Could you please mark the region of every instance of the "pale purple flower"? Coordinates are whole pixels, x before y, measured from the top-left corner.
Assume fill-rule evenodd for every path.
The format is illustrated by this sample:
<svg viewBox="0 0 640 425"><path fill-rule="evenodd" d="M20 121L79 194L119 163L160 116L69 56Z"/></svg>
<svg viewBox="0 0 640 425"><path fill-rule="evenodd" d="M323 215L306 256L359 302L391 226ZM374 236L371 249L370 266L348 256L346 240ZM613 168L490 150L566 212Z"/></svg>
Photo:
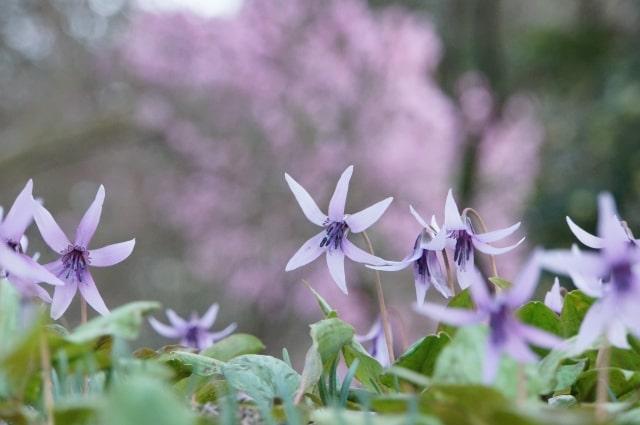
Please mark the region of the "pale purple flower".
<svg viewBox="0 0 640 425"><path fill-rule="evenodd" d="M358 233L367 229L379 219L394 199L389 197L355 214L344 214L349 182L353 171L353 166L348 166L341 176L329 204L328 215L323 213L305 189L285 172L285 178L294 195L307 219L318 226L323 227L322 231L304 243L288 262L284 270L289 271L305 265L318 258L321 254L326 253L326 260L331 276L343 293L348 293L345 277L344 266L344 255L356 262L374 265L384 265L385 261L360 249L347 239L349 233Z"/></svg>
<svg viewBox="0 0 640 425"><path fill-rule="evenodd" d="M219 311L219 304L213 303L202 317L198 317L197 313L192 312L190 319L186 320L177 315L172 309L165 310L168 320L169 318L170 325L163 324L153 317L149 318L149 322L156 332L165 337L180 340L180 345L193 348L197 350L201 350L210 346L234 332L237 327L236 323L231 324L221 331L215 332L210 332L209 330L215 322Z"/></svg>
<svg viewBox="0 0 640 425"><path fill-rule="evenodd" d="M459 275L460 279L467 280L465 286L469 286L476 306L475 310L448 308L434 303L426 303L422 306L416 306L416 311L437 320L456 326L489 322L489 334L485 351L483 374L483 379L486 384L494 380L499 364L500 357L504 353L521 363L532 363L537 361L537 355L529 348L528 344L549 348L559 347L562 341L559 337L520 322L515 313L520 306L530 299L538 281L540 270L537 261L537 254L534 254L517 277L509 290L491 295L488 290L487 283L475 267L471 267Z"/></svg>
<svg viewBox="0 0 640 425"><path fill-rule="evenodd" d="M523 242L525 238L520 239L518 242L510 246L498 248L488 244L500 240L510 235L519 228L520 222L506 228L479 234L476 233L468 217L463 217L460 213L457 205L453 197L452 190L449 190L446 201L445 208L445 219L444 228L454 248L454 259L458 271L464 272L469 264L474 265L474 248L486 254L493 255L498 255L506 253L514 249Z"/></svg>
<svg viewBox="0 0 640 425"><path fill-rule="evenodd" d="M559 282L558 278L555 278L554 283L552 287L545 295L544 304L556 313L560 314L562 310L564 301Z"/></svg>
<svg viewBox="0 0 640 425"><path fill-rule="evenodd" d="M44 282L54 285L63 285L63 282L26 254L28 241L24 233L33 220L33 200L32 195L33 181L29 180L14 202L4 218L0 207L0 277L5 277L24 296L31 297L36 296L46 302L51 302L51 296L37 283Z"/></svg>
<svg viewBox="0 0 640 425"><path fill-rule="evenodd" d="M47 269L61 279L65 284L55 287L51 309L51 317L56 320L67 310L74 296L78 290L89 305L99 313L105 315L109 311L99 293L93 278L89 270L89 266L98 267L108 267L119 263L127 258L132 253L135 243L135 239L124 242L109 245L96 249L89 249L89 244L96 230L100 220L105 194L105 188L101 185L94 200L83 216L76 230L75 238L73 244L66 236L48 210L34 200L34 218L42 236L47 245L60 255L59 259L46 265Z"/></svg>
<svg viewBox="0 0 640 425"><path fill-rule="evenodd" d="M428 289L432 285L446 298L453 296L447 284L447 279L437 255L437 251L442 251L446 245L446 231L440 231L434 217L432 217L431 224L427 224L420 214L410 205L410 212L422 227L422 231L418 236L414 244L413 251L401 261L391 262L381 266L367 266L371 268L386 271L395 271L404 269L410 265L413 265L415 286L417 303L421 305L424 303Z"/></svg>
<svg viewBox="0 0 640 425"><path fill-rule="evenodd" d="M390 366L391 364L381 319L378 317L366 335L356 335L355 337L358 342L362 343L371 342L369 353L385 368Z"/></svg>
<svg viewBox="0 0 640 425"><path fill-rule="evenodd" d="M604 336L613 345L620 348L629 348L627 332L640 337L640 317L637 313L637 307L640 302L640 249L619 220L614 200L610 194L604 193L599 196L598 235L589 234L567 218L570 228L582 243L599 251L581 252L576 245L570 250L549 250L542 256L541 263L544 267L554 272L569 275L577 287L587 295L598 299L590 308L581 325L575 345L575 350L579 352L588 349L599 337Z"/></svg>

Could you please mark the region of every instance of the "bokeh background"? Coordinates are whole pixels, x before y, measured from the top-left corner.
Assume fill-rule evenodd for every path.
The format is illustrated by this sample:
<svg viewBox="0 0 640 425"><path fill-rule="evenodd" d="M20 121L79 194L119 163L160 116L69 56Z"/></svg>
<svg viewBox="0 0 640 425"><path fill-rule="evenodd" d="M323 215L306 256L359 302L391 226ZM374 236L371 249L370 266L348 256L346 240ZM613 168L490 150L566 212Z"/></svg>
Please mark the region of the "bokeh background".
<svg viewBox="0 0 640 425"><path fill-rule="evenodd" d="M371 233L378 255L398 260L410 250L419 228L408 213L409 203L440 220L447 188L453 187L460 204L478 208L491 228L523 220L528 246L499 259L500 273L509 279L533 245L565 246L572 240L563 218L568 214L588 229L594 227L598 191L612 190L631 226L637 225L640 206L640 49L640 3L632 0L447 0L285 0L3 0L0 18L0 202L7 207L28 178L35 178L35 191L70 232L102 182L107 187L107 202L94 245L137 237L136 251L123 265L95 272L97 283L109 307L140 299L158 300L182 314L206 309L215 300L222 305L218 328L237 320L240 331L258 334L275 354L285 345L297 360L309 344L307 324L321 317L301 279L306 279L364 334L376 315L372 273L348 263L349 298L339 294L322 261L291 273L283 272L288 258L316 230L304 218L282 178L287 170L325 207L339 175L348 164L356 165L347 210L355 211L392 194L396 200ZM430 325L409 311L414 294L410 271L382 275L397 328L405 326L409 339ZM29 234L45 262L52 257L32 228ZM148 329L142 343L156 345L165 343ZM79 307L76 300L65 322L77 324Z"/></svg>

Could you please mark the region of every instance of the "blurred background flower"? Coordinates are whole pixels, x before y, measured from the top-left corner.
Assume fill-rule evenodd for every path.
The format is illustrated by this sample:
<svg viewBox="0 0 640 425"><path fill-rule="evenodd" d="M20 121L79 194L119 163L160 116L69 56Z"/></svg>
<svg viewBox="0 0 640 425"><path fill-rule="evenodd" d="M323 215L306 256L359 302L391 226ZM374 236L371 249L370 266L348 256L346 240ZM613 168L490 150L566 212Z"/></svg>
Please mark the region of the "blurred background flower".
<svg viewBox="0 0 640 425"><path fill-rule="evenodd" d="M136 2L121 0L6 0L0 15L0 204L8 204L30 176L34 178L35 192L69 232L101 183L106 186L109 199L96 245L135 234L138 246L129 260L115 268L97 271L100 290L110 307L134 299L157 299L182 314L220 302L222 322L238 321L240 331L257 333L275 354L286 344L294 356L305 352L307 323L321 316L300 280L306 279L364 334L376 313L371 271L348 264L349 298L340 294L321 263L285 275L285 262L311 234L282 176L285 170L298 177L320 204L325 204L341 171L350 163L356 166L348 208L356 211L388 195L396 199L372 232L377 255L400 260L420 229L407 211L410 203L427 216L435 212L440 222L446 191L453 186L460 205L478 208L491 228L499 228L523 219L529 244L555 246L572 240L563 218L567 213L588 230L595 224L595 195L604 188L612 191L633 228L640 203L640 153L636 136L640 120L639 55L635 46L640 6L631 0L513 1L487 0L416 1L410 0L325 0L320 2L265 0L147 0ZM411 270L382 276L392 311L411 333L425 325L405 308L414 298ZM523 247L498 259L500 273L511 279L528 249ZM45 262L53 258L31 228L28 234ZM145 336L148 344L162 343L150 330Z"/></svg>

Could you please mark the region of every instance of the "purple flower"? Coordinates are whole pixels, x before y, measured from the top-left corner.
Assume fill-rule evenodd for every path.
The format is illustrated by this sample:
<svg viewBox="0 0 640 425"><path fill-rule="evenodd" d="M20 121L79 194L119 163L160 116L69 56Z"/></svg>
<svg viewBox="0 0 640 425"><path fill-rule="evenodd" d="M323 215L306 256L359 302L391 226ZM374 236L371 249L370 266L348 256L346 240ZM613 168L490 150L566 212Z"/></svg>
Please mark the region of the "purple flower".
<svg viewBox="0 0 640 425"><path fill-rule="evenodd" d="M389 355L382 325L381 319L378 317L366 335L356 335L355 337L358 342L362 343L367 342L371 342L371 347L369 351L372 357L373 357L385 368L391 366Z"/></svg>
<svg viewBox="0 0 640 425"><path fill-rule="evenodd" d="M495 377L501 356L504 352L520 363L531 363L537 361L537 355L529 348L528 343L547 348L556 348L563 342L560 338L534 327L521 323L515 315L515 311L530 298L536 286L540 272L537 260L537 254L534 254L514 282L513 286L507 291L498 293L492 296L487 289L487 284L477 269L473 267L458 276L467 281L464 285L470 288L476 306L476 310L449 308L437 304L427 303L422 306L416 306L416 311L437 320L456 326L488 322L489 328L489 334L485 351L483 378L485 383L491 383Z"/></svg>
<svg viewBox="0 0 640 425"><path fill-rule="evenodd" d="M613 345L620 348L629 348L627 332L640 337L640 317L637 313L637 307L640 302L640 249L619 220L614 200L610 194L604 193L599 196L598 235L594 236L580 228L567 218L570 228L582 243L599 251L581 252L575 244L571 250L549 250L541 257L541 265L554 272L569 275L577 287L587 295L598 299L590 308L581 325L574 349L579 352L586 350L602 335Z"/></svg>
<svg viewBox="0 0 640 425"><path fill-rule="evenodd" d="M125 242L113 244L97 249L89 249L88 247L99 223L105 195L105 188L101 185L93 202L85 213L76 230L75 240L72 244L46 208L34 201L34 219L46 244L60 255L59 259L46 265L47 269L60 278L65 284L55 287L51 310L51 317L56 320L67 310L76 292L80 290L81 295L91 307L101 314L106 315L109 311L98 291L93 278L89 270L89 266L100 267L106 267L114 265L126 259L132 253L135 243L135 239Z"/></svg>
<svg viewBox="0 0 640 425"><path fill-rule="evenodd" d="M0 207L0 277L6 277L18 290L24 296L36 296L46 302L51 302L51 296L37 283L44 282L54 285L63 285L63 282L26 254L28 241L24 233L33 220L33 200L32 195L33 181L29 180L4 218Z"/></svg>
<svg viewBox="0 0 640 425"><path fill-rule="evenodd" d="M234 332L237 327L237 323L232 323L223 330L218 332L208 332L215 322L220 306L216 303L211 305L207 311L202 317L198 317L197 313L192 312L190 319L186 320L177 315L174 311L170 309L166 310L166 314L171 324L170 326L162 323L152 317L149 320L150 324L157 333L168 338L176 339L180 339L180 345L200 350L204 349L210 346Z"/></svg>
<svg viewBox="0 0 640 425"><path fill-rule="evenodd" d="M401 261L391 262L381 266L367 266L371 268L386 271L395 271L404 269L412 264L413 268L417 302L420 306L424 303L428 289L432 285L446 298L452 297L452 293L447 285L447 279L437 255L437 251L442 251L446 245L447 231L440 231L434 217L432 217L431 225L428 225L418 212L410 205L410 212L422 227L422 231L418 236L414 244L413 251Z"/></svg>
<svg viewBox="0 0 640 425"><path fill-rule="evenodd" d="M307 219L318 226L323 227L322 231L304 243L288 262L285 270L290 271L305 265L318 258L321 254L326 253L326 260L331 276L343 293L348 293L345 277L344 266L344 259L345 255L352 260L361 263L376 265L384 265L385 261L362 250L347 239L349 233L358 233L364 231L376 222L383 214L394 198L389 197L355 214L345 214L345 206L349 182L353 171L353 166L349 166L340 177L329 205L328 215L323 213L305 189L285 172L285 178L294 195Z"/></svg>
<svg viewBox="0 0 640 425"><path fill-rule="evenodd" d="M473 228L469 218L461 216L457 205L453 197L451 189L449 190L445 206L445 219L444 228L454 248L454 260L459 271L465 271L468 264L474 265L474 248L486 254L493 255L498 255L506 253L514 249L522 243L525 238L523 238L513 245L499 248L488 244L500 240L510 235L519 228L520 222L506 228L485 233L477 234Z"/></svg>
<svg viewBox="0 0 640 425"><path fill-rule="evenodd" d="M563 306L563 296L561 292L561 289L558 278L555 278L554 283L552 287L545 295L544 304L556 313L560 314L562 310Z"/></svg>

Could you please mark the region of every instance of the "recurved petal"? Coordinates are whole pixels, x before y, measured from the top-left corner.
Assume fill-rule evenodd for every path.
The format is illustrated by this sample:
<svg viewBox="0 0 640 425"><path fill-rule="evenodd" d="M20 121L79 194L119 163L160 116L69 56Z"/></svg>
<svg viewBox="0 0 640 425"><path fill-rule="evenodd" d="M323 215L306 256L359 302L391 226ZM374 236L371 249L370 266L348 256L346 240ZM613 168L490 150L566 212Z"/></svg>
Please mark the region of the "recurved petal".
<svg viewBox="0 0 640 425"><path fill-rule="evenodd" d="M500 255L511 251L517 247L524 242L525 238L524 237L514 244L509 246L503 247L495 247L484 242L480 241L474 236L472 239L472 242L475 248L484 253L490 255Z"/></svg>
<svg viewBox="0 0 640 425"><path fill-rule="evenodd" d="M109 245L101 248L90 250L89 253L90 265L97 267L108 267L120 263L130 256L135 246L136 239L133 239L128 241Z"/></svg>
<svg viewBox="0 0 640 425"><path fill-rule="evenodd" d="M485 280L475 266L470 266L463 270L458 269L458 278L461 289L469 288L474 301L479 308L485 308L491 304L491 298L486 285Z"/></svg>
<svg viewBox="0 0 640 425"><path fill-rule="evenodd" d="M477 311L458 308L448 308L439 304L429 303L424 303L422 306L414 305L414 310L420 314L427 316L435 320L455 326L462 326L480 322L482 321L483 315Z"/></svg>
<svg viewBox="0 0 640 425"><path fill-rule="evenodd" d="M560 314L562 310L563 306L563 298L561 293L559 281L556 276L554 283L552 287L545 295L544 304L556 313Z"/></svg>
<svg viewBox="0 0 640 425"><path fill-rule="evenodd" d="M506 228L479 234L476 234L475 237L482 242L489 243L497 241L505 238L513 233L520 227L521 223L519 222L513 225Z"/></svg>
<svg viewBox="0 0 640 425"><path fill-rule="evenodd" d="M80 291L82 296L91 307L95 310L102 315L106 315L110 313L104 302L90 273L86 271L83 276L83 282L78 283L78 287Z"/></svg>
<svg viewBox="0 0 640 425"><path fill-rule="evenodd" d="M327 233L323 229L323 231L306 241L291 258L288 262L285 268L285 271L291 271L307 264L319 257L326 249L326 247L320 247L321 242Z"/></svg>
<svg viewBox="0 0 640 425"><path fill-rule="evenodd" d="M93 202L92 203L85 213L78 226L76 233L75 244L87 248L98 226L100 219L105 196L105 190L103 185L101 185L98 190Z"/></svg>
<svg viewBox="0 0 640 425"><path fill-rule="evenodd" d="M344 216L349 183L353 172L353 166L351 165L343 172L337 184L329 205L329 209L328 214L330 219L335 221L342 220Z"/></svg>
<svg viewBox="0 0 640 425"><path fill-rule="evenodd" d="M453 230L464 229L465 227L457 205L455 200L451 189L449 189L445 205L445 221L444 225L445 231L449 231Z"/></svg>
<svg viewBox="0 0 640 425"><path fill-rule="evenodd" d="M327 217L319 208L316 203L306 190L295 180L285 172L285 179L307 219L318 226L322 226L327 219Z"/></svg>
<svg viewBox="0 0 640 425"><path fill-rule="evenodd" d="M501 348L496 346L488 341L485 347L485 352L483 364L483 382L487 385L491 384L495 380L500 362L502 354Z"/></svg>
<svg viewBox="0 0 640 425"><path fill-rule="evenodd" d="M173 326L177 328L182 328L186 327L188 323L182 318L172 309L167 309L166 312L167 317L172 325Z"/></svg>
<svg viewBox="0 0 640 425"><path fill-rule="evenodd" d="M219 310L219 304L214 302L209 308L203 316L199 319L199 324L202 328L209 329L214 323L217 317Z"/></svg>
<svg viewBox="0 0 640 425"><path fill-rule="evenodd" d="M625 326L623 322L618 320L614 320L609 326L607 333L607 340L614 346L621 349L630 349L631 347L628 341L627 336L627 331Z"/></svg>
<svg viewBox="0 0 640 425"><path fill-rule="evenodd" d="M416 209L411 205L409 206L410 212L419 224L424 228L429 228L429 226L422 216L418 213Z"/></svg>
<svg viewBox="0 0 640 425"><path fill-rule="evenodd" d="M418 306L424 306L425 301L430 282L426 278L425 274L419 274L414 266L414 281L416 296L416 301Z"/></svg>
<svg viewBox="0 0 640 425"><path fill-rule="evenodd" d="M237 328L237 323L233 323L231 324L221 331L209 333L212 338L212 343L214 343L226 337L234 332Z"/></svg>
<svg viewBox="0 0 640 425"><path fill-rule="evenodd" d="M367 264L380 266L386 264L386 261L361 249L345 238L342 245L344 253L347 257L356 262Z"/></svg>
<svg viewBox="0 0 640 425"><path fill-rule="evenodd" d="M172 327L162 323L153 317L150 317L148 320L153 329L159 334L165 337L170 338L178 338L182 335L180 331Z"/></svg>
<svg viewBox="0 0 640 425"><path fill-rule="evenodd" d="M33 183L30 179L15 200L11 208L8 212L5 219L0 226L0 232L2 236L18 243L33 219L33 202L32 193Z"/></svg>
<svg viewBox="0 0 640 425"><path fill-rule="evenodd" d="M594 343L596 339L602 336L608 323L611 313L604 302L599 300L592 305L585 316L580 327L574 348L576 352L583 352L589 348Z"/></svg>
<svg viewBox="0 0 640 425"><path fill-rule="evenodd" d="M348 215L345 219L352 233L358 233L364 231L376 222L384 213L393 200L393 197L389 197L357 213Z"/></svg>
<svg viewBox="0 0 640 425"><path fill-rule="evenodd" d="M348 292L346 282L344 264L344 253L339 249L334 249L332 250L326 250L326 259L328 268L331 275L334 281L346 296Z"/></svg>
<svg viewBox="0 0 640 425"><path fill-rule="evenodd" d="M511 307L517 308L519 307L530 299L538 283L540 274L540 266L538 260L540 252L536 250L530 257L514 281L512 288L507 292L507 301Z"/></svg>
<svg viewBox="0 0 640 425"><path fill-rule="evenodd" d="M43 282L49 283L55 285L61 285L64 283L51 273L51 272L28 256L14 252L4 244L0 244L0 268L4 268L11 274L18 276L22 279L36 283Z"/></svg>
<svg viewBox="0 0 640 425"><path fill-rule="evenodd" d="M585 245L591 248L598 249L603 248L604 244L603 239L592 234L586 231L573 222L570 217L566 216L566 221L570 229L577 239Z"/></svg>
<svg viewBox="0 0 640 425"><path fill-rule="evenodd" d="M527 325L523 324L519 324L518 330L524 338L532 344L544 348L555 349L559 348L563 345L564 341L559 337L555 335L532 326Z"/></svg>
<svg viewBox="0 0 640 425"><path fill-rule="evenodd" d="M520 363L534 363L538 360L538 356L531 350L524 340L520 336L516 335L510 335L503 347L504 351L511 357L515 360Z"/></svg>
<svg viewBox="0 0 640 425"><path fill-rule="evenodd" d="M68 282L63 285L55 287L51 307L51 317L55 320L61 317L68 308L77 290L77 285L73 282Z"/></svg>
<svg viewBox="0 0 640 425"><path fill-rule="evenodd" d="M445 231L439 231L434 238L428 241L421 239L420 246L424 249L432 251L439 251L445 249L447 242L447 235Z"/></svg>
<svg viewBox="0 0 640 425"><path fill-rule="evenodd" d="M58 253L61 253L68 248L71 244L70 242L53 217L47 209L35 200L33 203L34 213L34 218L37 226L44 240L48 246Z"/></svg>

